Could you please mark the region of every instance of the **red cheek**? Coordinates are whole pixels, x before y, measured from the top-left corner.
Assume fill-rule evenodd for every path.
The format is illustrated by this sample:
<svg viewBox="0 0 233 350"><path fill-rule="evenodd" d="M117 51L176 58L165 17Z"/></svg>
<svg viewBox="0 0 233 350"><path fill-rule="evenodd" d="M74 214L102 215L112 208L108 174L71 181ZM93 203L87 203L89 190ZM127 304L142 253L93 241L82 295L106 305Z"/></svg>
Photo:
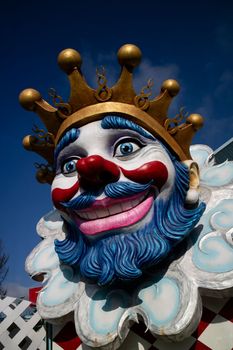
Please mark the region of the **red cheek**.
<svg viewBox="0 0 233 350"><path fill-rule="evenodd" d="M131 170L127 170L123 168L121 168L122 171L125 176L129 179L135 182L145 184L153 180L153 184L160 189L161 189L166 182L168 177L168 172L166 167L162 162L158 161L152 161L145 164L138 168Z"/></svg>
<svg viewBox="0 0 233 350"><path fill-rule="evenodd" d="M64 202L66 202L73 198L73 197L77 192L79 189L79 182L77 181L72 187L65 189L55 188L52 192L52 200L54 204L54 206L58 209L62 209L62 205L59 203Z"/></svg>

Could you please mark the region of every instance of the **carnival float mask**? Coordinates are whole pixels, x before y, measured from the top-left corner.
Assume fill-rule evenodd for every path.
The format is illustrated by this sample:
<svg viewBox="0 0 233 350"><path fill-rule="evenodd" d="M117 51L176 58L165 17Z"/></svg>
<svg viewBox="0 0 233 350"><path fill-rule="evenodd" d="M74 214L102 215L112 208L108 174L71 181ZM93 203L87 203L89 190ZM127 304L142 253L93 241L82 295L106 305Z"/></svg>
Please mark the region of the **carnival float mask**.
<svg viewBox="0 0 233 350"><path fill-rule="evenodd" d="M132 79L133 70L141 61L141 52L139 48L130 44L121 47L118 53L118 59L122 68L119 80L112 88L107 87L105 71L97 71L98 87L95 91L87 85L81 71L81 55L73 49L63 50L58 57L59 66L68 74L71 86L71 94L68 104L53 90L51 94L55 107L51 106L41 98L40 93L33 89L26 89L20 95L20 103L27 109L37 111L47 128L47 132L37 129L35 135L25 137L23 142L26 149L35 151L47 160L48 165L39 167L36 178L41 182L52 183L52 198L55 206L61 213L66 222L67 232L65 239L54 241L56 251L61 262L79 268L83 277L93 278L100 284L106 284L116 279L132 279L138 277L146 267L156 264L166 257L176 244L182 240L195 226L204 210L204 205L198 202L198 165L192 161L189 150L192 137L203 124L201 115L193 114L184 120L182 113L171 119L167 118L167 111L172 99L179 91L179 85L175 80L169 79L162 84L160 96L150 100L152 84L150 80L137 96L133 88Z"/></svg>
<svg viewBox="0 0 233 350"><path fill-rule="evenodd" d="M52 105L48 104L35 89L27 89L21 92L19 99L23 107L38 114L46 129L35 127L33 135L24 137L23 144L26 149L37 153L46 160L46 164L37 164L36 178L39 182L52 184L52 198L56 208L41 218L37 225L37 231L42 239L26 259L25 267L30 277L45 284L37 297L37 309L43 319L63 325L70 319L74 321L78 336L87 347L115 350L119 348L129 332L131 325L141 319L155 337L178 341L192 334L198 325L202 311L201 295L231 296L233 277L232 228L233 189L232 185L233 165L231 161L215 167L213 153L209 147L202 145L191 146L193 136L203 126L203 118L197 114L185 115L181 109L174 118L168 117L168 109L172 100L179 92L179 83L171 78L163 82L158 96L151 99L151 81L137 94L133 87L133 71L141 61L141 50L134 45L126 44L121 47L117 54L121 72L118 80L112 87L108 86L104 68L97 71L97 88L93 89L86 82L81 70L82 59L79 53L72 49L63 50L58 57L58 65L68 74L71 90L67 103L54 90L50 90ZM136 344L130 348L139 347L138 338L133 336ZM186 237L184 244L179 243Z"/></svg>

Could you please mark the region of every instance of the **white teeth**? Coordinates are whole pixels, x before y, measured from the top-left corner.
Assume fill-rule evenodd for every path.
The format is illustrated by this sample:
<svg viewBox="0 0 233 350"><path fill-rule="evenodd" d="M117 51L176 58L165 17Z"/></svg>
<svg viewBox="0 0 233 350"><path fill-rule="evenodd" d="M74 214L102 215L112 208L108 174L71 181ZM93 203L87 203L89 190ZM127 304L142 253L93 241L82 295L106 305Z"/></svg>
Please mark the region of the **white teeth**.
<svg viewBox="0 0 233 350"><path fill-rule="evenodd" d="M139 198L135 199L131 201L124 202L120 204L116 204L111 206L107 208L97 208L94 210L90 210L82 212L83 211L79 212L77 211L78 216L86 220L93 220L98 218L102 218L117 214L131 209L135 207L140 203L141 203L143 199L146 196L142 196Z"/></svg>
<svg viewBox="0 0 233 350"><path fill-rule="evenodd" d="M122 212L122 210L121 205L115 205L113 206L108 208L111 215L112 215Z"/></svg>
<svg viewBox="0 0 233 350"><path fill-rule="evenodd" d="M88 214L86 213L79 213L79 215L80 217L85 219L89 219Z"/></svg>
<svg viewBox="0 0 233 350"><path fill-rule="evenodd" d="M109 210L107 209L103 209L101 208L97 210L96 213L97 217L100 218L109 216Z"/></svg>
<svg viewBox="0 0 233 350"><path fill-rule="evenodd" d="M88 212L89 219L91 219L92 220L97 218L97 215L95 211L92 211Z"/></svg>
<svg viewBox="0 0 233 350"><path fill-rule="evenodd" d="M134 200L130 203L132 203L132 207L134 207L138 205L139 201L140 200L135 199L137 200Z"/></svg>
<svg viewBox="0 0 233 350"><path fill-rule="evenodd" d="M132 208L132 206L131 202L125 202L124 204L124 201L121 205L123 210L124 211L128 210Z"/></svg>

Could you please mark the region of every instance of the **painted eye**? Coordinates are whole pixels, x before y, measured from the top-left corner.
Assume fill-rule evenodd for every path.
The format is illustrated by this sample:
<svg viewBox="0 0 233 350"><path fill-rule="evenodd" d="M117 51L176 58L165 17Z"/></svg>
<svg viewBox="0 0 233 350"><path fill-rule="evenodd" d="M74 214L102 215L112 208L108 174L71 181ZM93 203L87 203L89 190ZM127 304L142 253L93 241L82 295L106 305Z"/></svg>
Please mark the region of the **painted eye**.
<svg viewBox="0 0 233 350"><path fill-rule="evenodd" d="M77 171L76 168L76 164L78 160L79 159L71 159L67 161L63 164L62 169L63 174L70 174Z"/></svg>
<svg viewBox="0 0 233 350"><path fill-rule="evenodd" d="M141 146L143 145L139 145L139 143L132 141L126 140L124 140L116 146L114 154L117 157L122 157L130 155L134 153L143 147Z"/></svg>

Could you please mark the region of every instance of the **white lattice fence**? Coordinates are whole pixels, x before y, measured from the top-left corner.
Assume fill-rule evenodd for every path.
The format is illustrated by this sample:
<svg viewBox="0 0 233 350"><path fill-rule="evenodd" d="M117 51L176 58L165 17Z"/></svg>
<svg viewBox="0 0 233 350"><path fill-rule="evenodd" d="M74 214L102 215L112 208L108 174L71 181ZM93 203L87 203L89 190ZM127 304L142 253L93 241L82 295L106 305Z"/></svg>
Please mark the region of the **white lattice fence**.
<svg viewBox="0 0 233 350"><path fill-rule="evenodd" d="M31 350L45 350L46 348L45 337L46 333L41 319L34 306L29 301L11 297L6 297L0 300L0 350L4 349L11 350L21 349L26 350L26 349Z"/></svg>

